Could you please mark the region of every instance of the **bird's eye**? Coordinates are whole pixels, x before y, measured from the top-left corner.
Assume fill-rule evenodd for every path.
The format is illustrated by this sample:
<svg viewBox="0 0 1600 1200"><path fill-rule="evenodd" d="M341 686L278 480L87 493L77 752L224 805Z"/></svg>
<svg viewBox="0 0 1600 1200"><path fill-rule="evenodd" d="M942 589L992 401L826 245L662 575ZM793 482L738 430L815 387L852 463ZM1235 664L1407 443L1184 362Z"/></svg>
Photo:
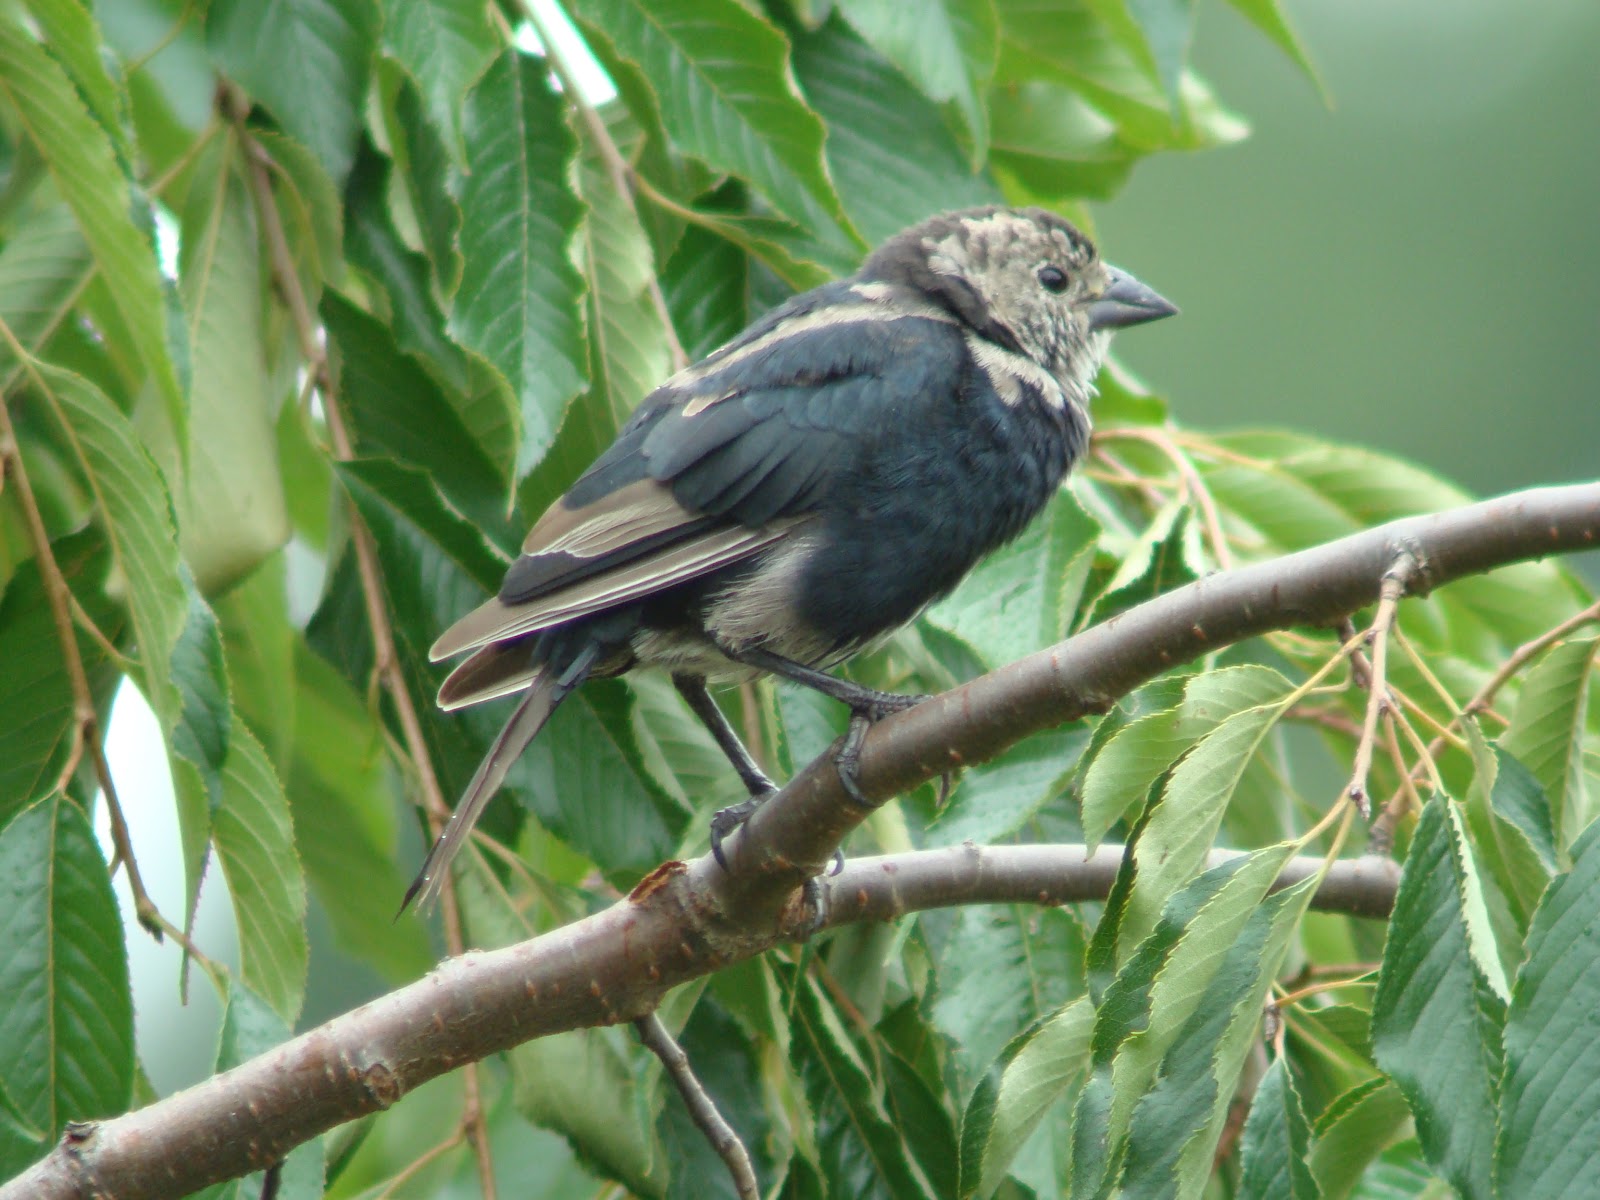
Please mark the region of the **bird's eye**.
<svg viewBox="0 0 1600 1200"><path fill-rule="evenodd" d="M1069 283L1067 275L1060 269L1052 265L1048 265L1039 269L1037 277L1042 287L1053 294L1059 294L1065 291Z"/></svg>

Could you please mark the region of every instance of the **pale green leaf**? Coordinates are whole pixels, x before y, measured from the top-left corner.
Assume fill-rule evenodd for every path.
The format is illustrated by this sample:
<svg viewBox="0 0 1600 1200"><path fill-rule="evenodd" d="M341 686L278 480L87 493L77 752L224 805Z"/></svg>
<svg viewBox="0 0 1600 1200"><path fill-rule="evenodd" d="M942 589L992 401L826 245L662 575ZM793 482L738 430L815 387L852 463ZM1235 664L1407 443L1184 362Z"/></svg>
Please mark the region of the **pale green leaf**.
<svg viewBox="0 0 1600 1200"><path fill-rule="evenodd" d="M1549 650L1525 676L1509 728L1500 740L1500 746L1520 760L1543 788L1548 801L1558 847L1573 838L1592 818L1582 766L1589 684L1600 639L1591 637L1566 640Z"/></svg>
<svg viewBox="0 0 1600 1200"><path fill-rule="evenodd" d="M13 22L0 19L0 91L56 181L59 192L73 210L101 278L114 303L120 327L128 336L131 351L152 378L172 420L182 420L180 388L168 346L167 308L158 271L155 246L142 216L144 200L130 185L105 132L85 108L75 88L58 63Z"/></svg>
<svg viewBox="0 0 1600 1200"><path fill-rule="evenodd" d="M224 777L223 801L214 818L213 836L220 864L228 883L238 934L242 978L288 1023L298 1015L305 991L308 951L305 929L306 897L304 877L295 846L288 804L263 747L242 722L235 722Z"/></svg>

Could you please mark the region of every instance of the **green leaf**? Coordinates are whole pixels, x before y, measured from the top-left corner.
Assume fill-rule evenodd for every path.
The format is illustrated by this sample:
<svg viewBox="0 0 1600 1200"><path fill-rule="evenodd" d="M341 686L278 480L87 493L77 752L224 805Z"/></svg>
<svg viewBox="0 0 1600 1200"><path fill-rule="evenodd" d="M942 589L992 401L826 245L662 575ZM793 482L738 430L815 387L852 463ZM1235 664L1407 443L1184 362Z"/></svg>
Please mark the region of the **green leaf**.
<svg viewBox="0 0 1600 1200"><path fill-rule="evenodd" d="M1426 807L1412 839L1394 909L1373 1009L1374 1050L1379 1065L1396 1081L1416 1119L1417 1135L1430 1161L1462 1194L1490 1198L1500 1056L1500 1035L1506 1008L1482 972L1482 957L1473 953L1467 914L1471 899L1465 847L1448 801L1435 798Z"/></svg>
<svg viewBox="0 0 1600 1200"><path fill-rule="evenodd" d="M507 480L464 423L462 413L439 388L402 353L387 327L336 293L329 293L322 307L322 318L337 359L339 381L358 455L379 457L427 471L439 493L491 540L510 548L520 543L520 530L514 529L507 517Z"/></svg>
<svg viewBox="0 0 1600 1200"><path fill-rule="evenodd" d="M749 259L736 244L699 226L688 226L661 272L660 281L676 331L691 362L711 352L742 330L751 317L746 293Z"/></svg>
<svg viewBox="0 0 1600 1200"><path fill-rule="evenodd" d="M989 175L974 167L933 104L917 92L893 66L836 20L796 40L793 53L795 73L806 97L827 125L826 160L847 214L866 239L875 244L938 211L1000 202L1001 192Z"/></svg>
<svg viewBox="0 0 1600 1200"><path fill-rule="evenodd" d="M382 41L383 50L402 64L416 81L425 98L429 114L453 151L459 152L462 142L462 104L468 88L480 77L494 57L499 44L484 5L476 0L410 0L386 7Z"/></svg>
<svg viewBox="0 0 1600 1200"><path fill-rule="evenodd" d="M1318 882L1314 877L1262 900L1228 945L1197 1006L1163 1058L1157 1076L1136 1108L1129 1130L1127 1158L1121 1194L1130 1200L1202 1196L1211 1175L1219 1141L1251 1047L1259 1035L1263 1002Z"/></svg>
<svg viewBox="0 0 1600 1200"><path fill-rule="evenodd" d="M1496 770L1491 800L1494 812L1522 832L1547 872L1553 874L1558 868L1558 855L1549 800L1537 778L1505 747L1497 744L1493 748Z"/></svg>
<svg viewBox="0 0 1600 1200"><path fill-rule="evenodd" d="M650 245L628 194L617 189L592 135L585 130L577 187L588 208L578 245L589 284L590 377L593 388L580 403L601 408L619 428L633 409L673 371L669 332L651 294L656 274Z"/></svg>
<svg viewBox="0 0 1600 1200"><path fill-rule="evenodd" d="M1233 714L1206 735L1169 775L1160 800L1133 849L1137 871L1118 939L1123 954L1151 930L1169 897L1204 864L1228 801L1254 754L1281 715L1282 704L1269 704Z"/></svg>
<svg viewBox="0 0 1600 1200"><path fill-rule="evenodd" d="M929 1018L951 1041L951 1063L960 1091L965 1091L986 1076L1012 1039L1082 992L1085 933L1076 916L1064 910L1036 911L1018 906L964 908L955 915L948 935L936 941L937 987Z"/></svg>
<svg viewBox="0 0 1600 1200"><path fill-rule="evenodd" d="M67 205L55 204L30 214L19 222L0 251L0 315L13 336L31 353L36 354L66 318L79 287L91 269L90 251ZM9 340L0 339L0 380L8 379L20 368Z"/></svg>
<svg viewBox="0 0 1600 1200"><path fill-rule="evenodd" d="M638 66L655 87L663 124L680 149L717 169L732 172L751 183L777 212L844 256L860 251L828 178L823 159L824 125L796 93L789 62L789 46L780 32L733 0L578 0L576 14L621 57Z"/></svg>
<svg viewBox="0 0 1600 1200"><path fill-rule="evenodd" d="M1058 1099L1071 1096L1074 1085L1085 1075L1095 1010L1083 996L1013 1039L975 1089L961 1122L960 1195L993 1196L1017 1155Z"/></svg>
<svg viewBox="0 0 1600 1200"><path fill-rule="evenodd" d="M378 27L378 14L370 0L213 0L206 13L207 46L219 69L269 109L285 131L317 154L336 184L342 186L353 160Z"/></svg>
<svg viewBox="0 0 1600 1200"><path fill-rule="evenodd" d="M107 869L87 818L73 802L58 794L18 813L0 831L0 1062L4 1062L4 1089L9 1101L34 1129L45 1132L45 1147L59 1136L65 1123L109 1116L125 1110L131 1098L134 1069L133 1017L121 920ZM0 1161L0 1170L9 1176L27 1163Z"/></svg>
<svg viewBox="0 0 1600 1200"><path fill-rule="evenodd" d="M562 100L552 91L543 62L508 50L498 58L468 97L463 128L471 168L461 191L463 275L449 323L450 334L461 344L483 355L511 384L521 410L516 475L522 476L549 451L570 401L583 389L588 358L582 317L585 283L571 264L570 249L584 213L566 182L576 146L564 120Z"/></svg>
<svg viewBox="0 0 1600 1200"><path fill-rule="evenodd" d="M90 7L81 0L27 0L28 10L38 25L42 41L68 72L77 91L101 129L111 140L119 161L126 170L132 160L126 128L129 115L125 89L127 80L110 74L115 59L103 41Z"/></svg>
<svg viewBox="0 0 1600 1200"><path fill-rule="evenodd" d="M245 181L237 144L231 136L213 139L201 157L185 204L179 282L192 352L192 375L187 437L178 459L187 466L179 508L183 554L203 591L219 591L244 576L288 538L290 530L272 430L278 398L267 389L268 355L263 340L263 281L256 214Z"/></svg>
<svg viewBox="0 0 1600 1200"><path fill-rule="evenodd" d="M1330 99L1329 93L1301 40L1291 26L1279 0L1228 0L1229 4L1272 41L1294 62L1323 98L1325 105Z"/></svg>
<svg viewBox="0 0 1600 1200"><path fill-rule="evenodd" d="M1192 28L1194 0L1125 0L1126 10L1138 25L1158 70L1162 84L1174 106L1179 102L1179 86ZM1101 8L1111 4L1121 4L1124 0L1099 0Z"/></svg>
<svg viewBox="0 0 1600 1200"><path fill-rule="evenodd" d="M927 830L926 845L955 845L970 841L984 845L1016 833L1047 804L1063 794L1089 738L1089 729L1079 722L1030 737L1000 756L963 773L955 796Z"/></svg>
<svg viewBox="0 0 1600 1200"><path fill-rule="evenodd" d="M1499 1132L1494 1154L1495 1183L1505 1200L1589 1197L1595 1195L1595 1146L1600 1144L1600 1104L1593 1081L1600 1076L1600 1041L1593 1036L1594 1014L1600 1011L1600 927L1594 916L1600 909L1600 824L1591 824L1572 846L1572 872L1553 881L1534 916L1527 940L1527 958L1517 976L1504 1032L1505 1069L1500 1084Z"/></svg>
<svg viewBox="0 0 1600 1200"><path fill-rule="evenodd" d="M187 616L188 598L181 576L179 555L166 486L127 419L98 389L77 375L41 364L37 368L73 437L104 524L115 567L124 577L146 694L167 729L171 731L181 705L170 678L170 659Z"/></svg>
<svg viewBox="0 0 1600 1200"><path fill-rule="evenodd" d="M993 117L993 163L1001 177L1014 179L1034 198L1059 204L1084 197L1107 199L1125 183L1139 155L1119 138L1115 122L1103 115L1071 87L1047 81L1033 81L997 91L990 105Z"/></svg>
<svg viewBox="0 0 1600 1200"><path fill-rule="evenodd" d="M308 880L343 952L368 964L393 983L410 982L428 970L436 959L421 922L394 919L412 869L402 867L397 853L398 824L383 732L373 720L362 696L302 643L295 646L294 756L285 776L297 847Z"/></svg>
<svg viewBox="0 0 1600 1200"><path fill-rule="evenodd" d="M1241 1142L1241 1176L1238 1193L1240 1200L1318 1200L1320 1193L1307 1161L1311 1131L1285 1057L1276 1057L1257 1087Z"/></svg>
<svg viewBox="0 0 1600 1200"><path fill-rule="evenodd" d="M0 93L12 107L24 131L48 167L60 193L72 209L114 306L121 327L106 334L126 332L131 353L149 372L172 420L181 421L183 409L179 384L168 347L167 311L152 238L143 223L144 199L130 185L108 137L88 111L62 67L10 20L0 20Z"/></svg>
<svg viewBox="0 0 1600 1200"><path fill-rule="evenodd" d="M1171 502L1157 513L1139 535L1111 578L1079 618L1080 627L1102 622L1155 596L1192 582L1209 570L1200 528L1188 504Z"/></svg>
<svg viewBox="0 0 1600 1200"><path fill-rule="evenodd" d="M1309 1166L1326 1200L1341 1200L1351 1194L1368 1164L1386 1146L1409 1135L1409 1114L1399 1090L1386 1078L1378 1077L1352 1088L1329 1106L1316 1122Z"/></svg>
<svg viewBox="0 0 1600 1200"><path fill-rule="evenodd" d="M1549 650L1525 676L1509 730L1500 738L1500 745L1523 763L1545 791L1553 821L1557 845L1564 844L1588 824L1593 815L1586 793L1582 762L1589 685L1600 637L1565 640Z"/></svg>
<svg viewBox="0 0 1600 1200"><path fill-rule="evenodd" d="M227 880L237 927L242 978L286 1022L294 1022L304 998L309 953L304 925L306 910L305 881L295 849L288 802L263 748L243 722L236 722L226 766L223 802L214 819L213 834L220 864Z"/></svg>
<svg viewBox="0 0 1600 1200"><path fill-rule="evenodd" d="M1172 894L1149 937L1140 943L1105 992L1098 1009L1092 1042L1094 1069L1074 1112L1072 1170L1074 1194L1093 1195L1119 1175L1135 1107L1152 1083L1166 1054L1202 1003L1210 983L1295 848L1289 842L1224 863L1203 874Z"/></svg>
<svg viewBox="0 0 1600 1200"><path fill-rule="evenodd" d="M993 76L998 49L998 22L992 0L939 0L915 7L893 0L837 0L840 13L875 50L895 65L922 93L937 104L950 103L960 115L972 146L970 157L972 164L982 163L988 151L988 115L984 99ZM959 207L952 201L946 207Z"/></svg>
<svg viewBox="0 0 1600 1200"><path fill-rule="evenodd" d="M0 597L0 661L7 665L0 673L0 827L24 806L49 794L57 785L75 743L76 705L37 559L20 564ZM52 552L74 596L103 632L115 639L122 619L100 590L109 565L104 544L97 532L92 531L52 543ZM78 637L79 650L98 700L107 700L119 674L96 639Z"/></svg>
<svg viewBox="0 0 1600 1200"><path fill-rule="evenodd" d="M428 120L420 91L407 77L399 76L393 108L390 136L402 197L407 203L441 296L454 296L461 280L463 265L459 240L464 219L458 197L462 175L440 133Z"/></svg>
<svg viewBox="0 0 1600 1200"><path fill-rule="evenodd" d="M1154 784L1184 752L1226 720L1246 710L1269 704L1292 690L1288 680L1270 668L1248 665L1218 669L1188 678L1181 704L1140 718L1117 731L1091 761L1082 779L1082 816L1085 840L1092 851L1115 822L1121 819L1132 806L1143 801Z"/></svg>
<svg viewBox="0 0 1600 1200"><path fill-rule="evenodd" d="M801 977L794 986L791 1064L800 1077L816 1124L817 1151L825 1177L843 1194L873 1200L879 1196L931 1200L932 1188L902 1139L884 1105L882 1084L870 1073L831 1002L812 979Z"/></svg>

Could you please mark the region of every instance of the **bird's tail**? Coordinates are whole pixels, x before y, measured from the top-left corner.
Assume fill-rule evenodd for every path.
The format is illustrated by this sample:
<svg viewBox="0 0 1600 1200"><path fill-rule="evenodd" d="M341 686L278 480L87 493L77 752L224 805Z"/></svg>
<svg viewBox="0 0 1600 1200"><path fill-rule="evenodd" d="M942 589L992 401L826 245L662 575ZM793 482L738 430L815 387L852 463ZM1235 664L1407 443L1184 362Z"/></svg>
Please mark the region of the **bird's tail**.
<svg viewBox="0 0 1600 1200"><path fill-rule="evenodd" d="M511 766L542 729L560 703L587 678L602 650L598 642L590 642L563 672L548 666L534 678L518 707L502 729L465 790L445 828L429 852L419 872L403 897L400 914L416 899L419 910L426 911L437 898L452 861L465 842L482 811L501 786Z"/></svg>

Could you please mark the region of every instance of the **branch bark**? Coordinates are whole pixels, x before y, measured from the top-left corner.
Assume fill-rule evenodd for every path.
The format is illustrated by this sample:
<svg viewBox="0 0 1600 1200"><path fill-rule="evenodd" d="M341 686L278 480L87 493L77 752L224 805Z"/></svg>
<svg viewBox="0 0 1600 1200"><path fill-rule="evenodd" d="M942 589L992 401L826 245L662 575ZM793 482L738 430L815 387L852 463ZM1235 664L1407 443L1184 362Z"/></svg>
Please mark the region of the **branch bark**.
<svg viewBox="0 0 1600 1200"><path fill-rule="evenodd" d="M120 1118L71 1128L52 1154L0 1190L0 1200L114 1195L123 1200L180 1194L277 1162L295 1145L349 1119L386 1107L429 1078L535 1037L579 1027L633 1020L652 1011L666 990L809 931L812 922L798 887L821 870L840 841L866 814L845 795L826 755L760 808L729 845L730 869L725 874L708 858L664 864L612 908L541 937L493 952L470 952L446 962L424 979L335 1019L225 1074ZM1120 696L1176 664L1247 637L1295 625L1331 625L1377 599L1383 574L1401 550L1417 561L1412 594L1514 561L1600 546L1600 483L1522 492L1451 511L1400 521L1282 558L1222 573L1150 601L1084 633L881 722L865 740L860 783L868 797L883 799L951 767L985 761L1034 731L1104 710ZM884 918L926 907L1001 900L1053 903L1105 893L1110 847L1083 863L1081 848L959 849L857 861L830 883L829 924ZM1340 863L1318 898L1344 911L1386 912L1396 868L1380 859Z"/></svg>

